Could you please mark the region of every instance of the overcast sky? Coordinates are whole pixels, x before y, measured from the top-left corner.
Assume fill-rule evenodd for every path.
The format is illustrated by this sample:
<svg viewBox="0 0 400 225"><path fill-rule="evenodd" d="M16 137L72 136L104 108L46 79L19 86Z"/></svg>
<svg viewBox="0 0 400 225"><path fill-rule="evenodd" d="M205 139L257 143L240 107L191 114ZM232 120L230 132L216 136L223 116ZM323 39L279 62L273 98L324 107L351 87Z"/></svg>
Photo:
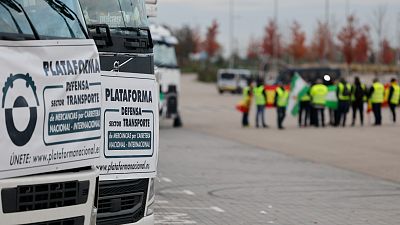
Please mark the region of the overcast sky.
<svg viewBox="0 0 400 225"><path fill-rule="evenodd" d="M206 27L210 25L212 20L215 19L220 23L220 33L218 38L226 50L228 48L229 32L229 0L158 0L158 15L156 22L176 28L186 24L195 27L199 27L204 35ZM233 0L235 16L234 23L234 34L237 44L242 53L246 52L248 41L250 37L259 38L263 36L265 26L268 20L274 16L274 0ZM289 27L294 19L300 22L307 34L307 40L309 41L316 26L317 19L325 20L325 0L278 0L279 10L278 23L286 41L289 36ZM372 29L371 34L374 35L373 25L376 20L374 16L374 11L381 6L386 6L387 11L385 22L385 36L389 38L393 44L398 45L400 37L396 34L400 26L400 0L349 0L349 13L354 13L359 19L359 24L369 24ZM336 25L338 31L345 21L346 0L330 0L330 18Z"/></svg>

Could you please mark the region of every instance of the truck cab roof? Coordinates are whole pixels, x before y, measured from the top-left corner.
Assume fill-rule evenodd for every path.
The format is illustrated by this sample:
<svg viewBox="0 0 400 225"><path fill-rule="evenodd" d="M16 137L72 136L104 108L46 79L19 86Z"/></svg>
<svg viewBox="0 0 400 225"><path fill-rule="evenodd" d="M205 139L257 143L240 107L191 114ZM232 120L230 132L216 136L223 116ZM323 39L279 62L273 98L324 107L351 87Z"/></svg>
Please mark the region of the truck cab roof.
<svg viewBox="0 0 400 225"><path fill-rule="evenodd" d="M151 24L150 27L151 32L153 40L153 41L166 44L169 45L176 45L178 44L178 40L167 27L161 25Z"/></svg>
<svg viewBox="0 0 400 225"><path fill-rule="evenodd" d="M95 41L99 49L99 52L120 53L152 53L153 44L146 12L146 8L144 0L80 0L84 16L91 36Z"/></svg>
<svg viewBox="0 0 400 225"><path fill-rule="evenodd" d="M0 0L0 40L38 40L61 39L87 39L88 37L85 27L83 17L79 3L77 0L42 0L34 1L12 0ZM44 23L43 18L47 18Z"/></svg>

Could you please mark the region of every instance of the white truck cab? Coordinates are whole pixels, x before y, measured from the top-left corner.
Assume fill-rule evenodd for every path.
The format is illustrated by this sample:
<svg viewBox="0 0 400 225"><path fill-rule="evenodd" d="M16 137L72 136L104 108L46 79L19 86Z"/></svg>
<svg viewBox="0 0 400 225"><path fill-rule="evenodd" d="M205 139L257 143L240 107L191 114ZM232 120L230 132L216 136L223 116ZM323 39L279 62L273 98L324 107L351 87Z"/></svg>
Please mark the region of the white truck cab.
<svg viewBox="0 0 400 225"><path fill-rule="evenodd" d="M242 69L220 69L219 71L218 69L217 80L217 88L220 94L224 93L224 92L228 91L232 93L241 93L242 89L247 86L247 82L251 77L251 72L250 70Z"/></svg>
<svg viewBox="0 0 400 225"><path fill-rule="evenodd" d="M154 45L154 61L156 68L156 74L160 87L160 114L162 118L169 119L174 119L173 123L174 127L178 127L182 126L181 117L179 111L179 98L181 91L180 83L181 75L180 69L177 60L175 49L175 47L178 43L177 38L173 36L170 30L166 27L159 25L152 24L150 27Z"/></svg>
<svg viewBox="0 0 400 225"><path fill-rule="evenodd" d="M146 10L145 0L79 0L83 11L90 35L95 40L100 56L101 76L99 80L102 84L103 107L102 122L103 146L100 159L96 165L100 172L98 213L97 218L97 225L147 225L154 224L153 208L154 204L154 181L157 171L158 150L159 136L158 131L159 127L158 100L159 92L154 70L153 42L151 37Z"/></svg>
<svg viewBox="0 0 400 225"><path fill-rule="evenodd" d="M0 0L0 84L1 90L0 127L1 133L0 144L1 148L0 167L0 225L95 225L97 212L98 171L93 165L99 160L101 143L101 88L98 82L100 75L99 57L97 49L93 41L89 40L78 0Z"/></svg>

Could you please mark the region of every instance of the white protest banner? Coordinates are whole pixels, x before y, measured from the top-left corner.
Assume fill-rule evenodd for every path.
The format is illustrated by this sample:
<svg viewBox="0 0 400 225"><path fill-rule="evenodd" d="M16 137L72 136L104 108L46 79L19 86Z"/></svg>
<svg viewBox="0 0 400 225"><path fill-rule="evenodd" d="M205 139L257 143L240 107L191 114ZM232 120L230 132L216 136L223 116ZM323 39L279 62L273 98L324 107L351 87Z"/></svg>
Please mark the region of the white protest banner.
<svg viewBox="0 0 400 225"><path fill-rule="evenodd" d="M0 115L0 127L1 131L0 146L1 151L0 164L0 178L6 178L83 167L93 165L98 160L101 147L101 90L99 56L93 40L49 40L47 41L0 41L0 84L2 92Z"/></svg>
<svg viewBox="0 0 400 225"><path fill-rule="evenodd" d="M159 95L158 86L154 75L148 74L123 73L119 72L106 72L102 71L103 107L104 111L103 117L104 127L103 132L104 142L100 163L98 166L102 180L131 179L147 178L156 176L158 155L159 131L159 121L158 102Z"/></svg>

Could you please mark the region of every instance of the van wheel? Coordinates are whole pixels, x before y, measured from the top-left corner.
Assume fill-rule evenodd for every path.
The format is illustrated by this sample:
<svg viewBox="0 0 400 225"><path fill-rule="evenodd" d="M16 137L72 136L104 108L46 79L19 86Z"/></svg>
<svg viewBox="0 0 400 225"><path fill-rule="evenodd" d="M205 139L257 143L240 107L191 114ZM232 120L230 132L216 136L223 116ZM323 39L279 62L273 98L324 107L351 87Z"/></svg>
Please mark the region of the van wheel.
<svg viewBox="0 0 400 225"><path fill-rule="evenodd" d="M176 128L182 127L182 125L183 125L179 114L177 117L176 116L173 122L173 127Z"/></svg>
<svg viewBox="0 0 400 225"><path fill-rule="evenodd" d="M219 94L223 94L225 92L223 90L219 89Z"/></svg>

